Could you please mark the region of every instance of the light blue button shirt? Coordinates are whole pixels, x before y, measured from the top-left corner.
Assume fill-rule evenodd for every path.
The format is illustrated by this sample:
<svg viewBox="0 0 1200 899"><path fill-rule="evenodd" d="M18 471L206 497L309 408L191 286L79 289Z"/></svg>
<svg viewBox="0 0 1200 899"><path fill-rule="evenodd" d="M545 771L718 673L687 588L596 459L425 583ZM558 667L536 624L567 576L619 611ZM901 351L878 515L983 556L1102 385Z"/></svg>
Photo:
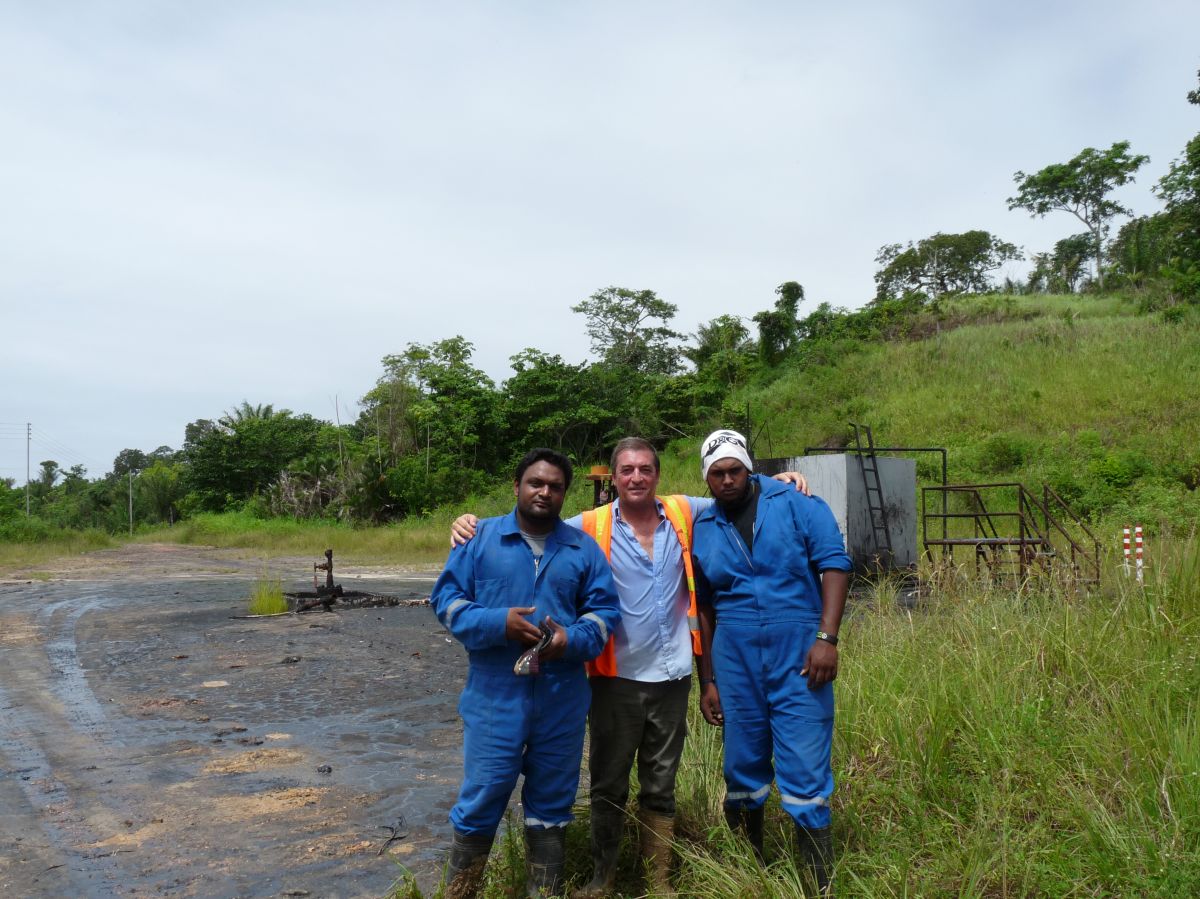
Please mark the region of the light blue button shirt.
<svg viewBox="0 0 1200 899"><path fill-rule="evenodd" d="M649 558L628 524L623 521L618 500L613 503L614 507L610 562L620 601L621 620L613 635L619 677L646 682L659 682L690 677L693 667L692 645L688 620L689 597L682 557L682 547L659 502L659 522L653 534L653 561ZM693 517L714 504L711 498L687 497ZM581 515L567 520L568 525L582 527Z"/></svg>

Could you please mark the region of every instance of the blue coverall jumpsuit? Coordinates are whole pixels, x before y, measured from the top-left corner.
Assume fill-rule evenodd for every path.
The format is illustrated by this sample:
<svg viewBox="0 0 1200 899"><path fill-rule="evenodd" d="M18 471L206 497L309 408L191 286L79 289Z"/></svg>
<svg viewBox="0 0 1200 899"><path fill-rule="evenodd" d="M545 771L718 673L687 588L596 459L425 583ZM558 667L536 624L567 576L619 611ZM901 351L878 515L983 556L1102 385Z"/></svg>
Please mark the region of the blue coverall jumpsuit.
<svg viewBox="0 0 1200 899"><path fill-rule="evenodd" d="M830 826L829 801L834 785L831 764L834 703L832 682L813 692L800 674L818 629L822 610L819 573L828 569L850 571L852 566L832 512L822 500L760 475L751 475L760 486L751 552L718 503L694 519L697 602L712 604L716 615L712 662L724 718L724 770L727 808L755 809L764 805L773 779L778 782L783 807L798 824L810 830Z"/></svg>
<svg viewBox="0 0 1200 899"><path fill-rule="evenodd" d="M464 723L464 780L449 819L457 831L468 834L495 834L519 775L526 776L522 793L526 827L562 827L572 820L571 808L576 794L590 694L583 663L599 654L620 618L617 595L608 562L593 539L559 521L548 538L539 564L521 535L514 513L480 521L475 539L453 549L432 593L431 604L439 620L469 651L469 670L458 708ZM507 611L513 607L537 607L531 620L539 624L548 614L567 631L568 643L562 658L543 663L538 676L517 676L512 667L526 647L505 637Z"/></svg>

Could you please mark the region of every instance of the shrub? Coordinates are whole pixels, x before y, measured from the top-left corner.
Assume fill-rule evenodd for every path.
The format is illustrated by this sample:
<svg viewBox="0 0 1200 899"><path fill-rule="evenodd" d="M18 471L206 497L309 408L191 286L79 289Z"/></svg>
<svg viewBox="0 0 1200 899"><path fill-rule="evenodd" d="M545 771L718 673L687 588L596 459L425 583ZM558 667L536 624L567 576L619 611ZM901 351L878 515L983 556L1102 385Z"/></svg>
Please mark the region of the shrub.
<svg viewBox="0 0 1200 899"><path fill-rule="evenodd" d="M986 439L979 447L977 464L980 471L990 474L1014 471L1028 461L1033 451L1033 445L1027 438L1009 434L998 434Z"/></svg>
<svg viewBox="0 0 1200 899"><path fill-rule="evenodd" d="M1136 451L1117 451L1107 453L1091 462L1089 467L1092 475L1111 487L1121 489L1129 487L1136 480L1148 472L1151 466L1146 458Z"/></svg>

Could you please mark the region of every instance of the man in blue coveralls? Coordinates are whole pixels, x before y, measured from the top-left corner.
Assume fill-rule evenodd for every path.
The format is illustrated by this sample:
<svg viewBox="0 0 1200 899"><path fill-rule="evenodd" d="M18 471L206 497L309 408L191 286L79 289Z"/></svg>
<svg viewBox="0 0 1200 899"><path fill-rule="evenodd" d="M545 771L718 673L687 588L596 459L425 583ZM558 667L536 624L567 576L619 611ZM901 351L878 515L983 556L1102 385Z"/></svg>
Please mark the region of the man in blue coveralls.
<svg viewBox="0 0 1200 899"><path fill-rule="evenodd" d="M610 460L618 500L566 520L596 539L609 560L620 599L621 620L603 653L587 665L592 693L590 717L591 845L594 867L593 880L572 892L572 899L598 899L613 893L632 771L636 758L639 784L638 815L641 859L647 870L649 886L660 896L673 895L669 874L675 812L675 785L687 728L687 709L694 655L699 645L690 551L694 515L714 504L711 499L678 495L657 495L661 464L653 445L641 438L625 437L616 444ZM452 524L451 545L468 540L475 534L476 517L466 513ZM805 480L793 471L776 476L807 490Z"/></svg>
<svg viewBox="0 0 1200 899"><path fill-rule="evenodd" d="M773 780L778 782L783 807L795 822L799 852L812 869L821 896L831 895L832 853L829 801L834 786L831 763L834 710L833 684L838 664L837 638L852 566L832 512L820 498L806 496L753 472L745 437L733 431L721 430L710 435L701 446L701 468L717 505L696 516L694 558L702 645L700 709L708 724L724 727L725 816L732 829L743 831L762 860L763 807Z"/></svg>
<svg viewBox="0 0 1200 899"><path fill-rule="evenodd" d="M431 604L440 621L469 651L469 670L458 708L464 723L464 779L450 818L455 830L447 869L447 897L475 896L494 837L518 778L522 773L529 897L557 895L561 881L565 833L577 787L590 694L583 663L599 655L619 619L616 589L605 556L593 540L560 520L559 513L573 474L568 458L548 448L527 452L517 466L514 487L516 507L510 515L481 521L476 539L453 550L432 594ZM541 655L540 674L517 676L513 667L522 652L540 640L538 620L553 630L553 639Z"/></svg>

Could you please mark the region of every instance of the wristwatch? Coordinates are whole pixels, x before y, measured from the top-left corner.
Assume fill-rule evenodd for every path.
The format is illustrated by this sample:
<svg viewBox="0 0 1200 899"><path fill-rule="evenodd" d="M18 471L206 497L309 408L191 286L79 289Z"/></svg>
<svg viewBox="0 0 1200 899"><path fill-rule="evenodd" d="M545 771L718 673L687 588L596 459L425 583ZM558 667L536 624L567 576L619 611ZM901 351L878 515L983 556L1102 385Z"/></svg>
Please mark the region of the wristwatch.
<svg viewBox="0 0 1200 899"><path fill-rule="evenodd" d="M818 631L816 634L816 639L825 641L837 647L838 641L838 637L835 635L831 635L823 631Z"/></svg>

